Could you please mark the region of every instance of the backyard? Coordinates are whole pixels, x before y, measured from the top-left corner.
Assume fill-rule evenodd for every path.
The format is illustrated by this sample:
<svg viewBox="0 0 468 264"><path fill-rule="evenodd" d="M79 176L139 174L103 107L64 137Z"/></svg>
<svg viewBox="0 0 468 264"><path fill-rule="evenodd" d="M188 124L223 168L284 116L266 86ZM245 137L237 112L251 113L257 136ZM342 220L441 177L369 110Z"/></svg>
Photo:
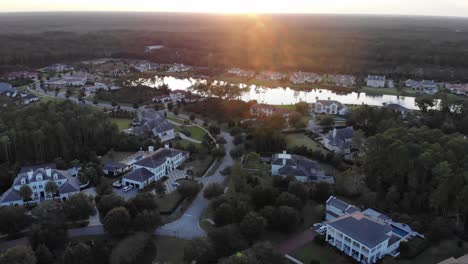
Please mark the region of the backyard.
<svg viewBox="0 0 468 264"><path fill-rule="evenodd" d="M132 121L131 119L117 118L111 118L111 121L117 125L119 130L120 131L121 131L125 130L129 128Z"/></svg>
<svg viewBox="0 0 468 264"><path fill-rule="evenodd" d="M288 149L290 149L296 147L305 146L310 149L314 151L320 151L324 154L327 154L327 150L326 150L317 142L313 140L306 135L301 133L296 133L298 134L290 134L286 135L286 140Z"/></svg>
<svg viewBox="0 0 468 264"><path fill-rule="evenodd" d="M320 246L318 245L313 241L300 248L288 254L304 263L311 263L312 260L317 260L321 264L349 264L353 263L334 249L329 246Z"/></svg>
<svg viewBox="0 0 468 264"><path fill-rule="evenodd" d="M204 130L197 126L177 126L176 129L177 132L181 132L192 138L196 140L202 141L206 133ZM184 131L187 132L189 133L184 133Z"/></svg>

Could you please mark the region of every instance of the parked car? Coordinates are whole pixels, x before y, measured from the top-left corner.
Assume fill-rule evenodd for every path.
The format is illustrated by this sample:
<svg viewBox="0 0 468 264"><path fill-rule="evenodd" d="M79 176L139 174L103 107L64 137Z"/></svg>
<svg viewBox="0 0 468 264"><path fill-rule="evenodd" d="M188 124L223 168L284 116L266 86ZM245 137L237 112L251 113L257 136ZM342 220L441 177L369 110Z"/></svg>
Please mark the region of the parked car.
<svg viewBox="0 0 468 264"><path fill-rule="evenodd" d="M124 187L123 190L125 192L127 192L133 189L133 186L132 185L128 185Z"/></svg>
<svg viewBox="0 0 468 264"><path fill-rule="evenodd" d="M115 182L111 185L115 188L120 188L118 189L122 188L122 184L120 180Z"/></svg>

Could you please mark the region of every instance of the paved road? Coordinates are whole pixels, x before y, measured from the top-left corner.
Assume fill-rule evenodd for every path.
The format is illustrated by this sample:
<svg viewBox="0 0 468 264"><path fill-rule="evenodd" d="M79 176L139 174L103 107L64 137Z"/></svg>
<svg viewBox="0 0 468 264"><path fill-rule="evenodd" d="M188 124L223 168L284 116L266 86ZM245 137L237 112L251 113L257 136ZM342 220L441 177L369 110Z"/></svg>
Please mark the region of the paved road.
<svg viewBox="0 0 468 264"><path fill-rule="evenodd" d="M186 211L182 217L175 221L163 226L156 231L156 234L161 235L173 236L186 239L193 239L193 238L206 236L206 232L199 226L199 221L203 213L210 203L203 196L203 189L197 196L190 206ZM229 133L223 132L222 135L225 138L227 142L225 146L226 155L223 159L221 164L215 173L211 176L203 177L201 180L205 187L211 183L221 183L224 181L224 177L220 172L227 167L233 165L234 161L229 154L233 147L233 138Z"/></svg>

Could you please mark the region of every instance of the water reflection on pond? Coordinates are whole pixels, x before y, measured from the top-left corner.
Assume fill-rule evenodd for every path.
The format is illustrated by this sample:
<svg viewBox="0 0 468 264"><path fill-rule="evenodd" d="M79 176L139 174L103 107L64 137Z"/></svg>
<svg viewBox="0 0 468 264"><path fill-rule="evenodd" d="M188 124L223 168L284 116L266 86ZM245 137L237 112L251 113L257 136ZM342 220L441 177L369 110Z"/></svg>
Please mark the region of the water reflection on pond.
<svg viewBox="0 0 468 264"><path fill-rule="evenodd" d="M239 99L246 101L255 100L261 103L276 105L285 105L294 104L300 102L314 103L317 99L322 100L336 100L349 105L360 105L364 104L374 106L381 106L385 104L399 104L409 109L417 110L414 97L409 97L389 95L372 95L364 93L358 93L354 92L348 93L338 93L330 90L322 89L315 89L311 91L298 91L288 88L279 87L275 88L258 87L254 85L250 85L242 94ZM206 80L193 78L180 79L173 77L156 77L151 79L142 80L142 84L152 87L157 87L163 84L167 84L170 90L186 90L199 83L206 83ZM247 87L245 84L240 87Z"/></svg>

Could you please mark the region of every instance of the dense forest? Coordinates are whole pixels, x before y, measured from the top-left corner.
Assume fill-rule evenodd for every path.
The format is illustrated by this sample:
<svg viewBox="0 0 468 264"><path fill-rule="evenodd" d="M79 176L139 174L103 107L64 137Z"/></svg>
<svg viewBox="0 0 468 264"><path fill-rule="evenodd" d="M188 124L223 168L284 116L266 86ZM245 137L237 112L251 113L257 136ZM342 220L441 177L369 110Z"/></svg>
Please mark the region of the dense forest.
<svg viewBox="0 0 468 264"><path fill-rule="evenodd" d="M287 71L303 70L324 73L345 73L359 75L370 73L386 74L395 78L425 78L439 80L468 80L465 73L468 67L468 21L462 19L410 17L402 17L397 20L387 17L306 15L302 16L226 16L206 15L140 14L136 17L130 14L99 14L76 13L72 14L35 15L13 14L0 18L1 25L0 61L3 71L14 68L43 66L60 61L70 62L100 57L119 57L149 59L155 62L166 63L176 62L221 69L235 66L256 70L267 69ZM144 45L163 44L165 48L149 53L144 53Z"/></svg>
<svg viewBox="0 0 468 264"><path fill-rule="evenodd" d="M139 142L137 138L131 137L120 133L117 127L104 113L94 109L80 106L70 102L66 101L58 103L53 102L37 104L27 108L11 108L0 111L0 165L6 168L14 168L22 165L50 162L59 159L65 164L69 164L74 160L85 162L98 155L105 154L110 148L126 150L138 149Z"/></svg>

